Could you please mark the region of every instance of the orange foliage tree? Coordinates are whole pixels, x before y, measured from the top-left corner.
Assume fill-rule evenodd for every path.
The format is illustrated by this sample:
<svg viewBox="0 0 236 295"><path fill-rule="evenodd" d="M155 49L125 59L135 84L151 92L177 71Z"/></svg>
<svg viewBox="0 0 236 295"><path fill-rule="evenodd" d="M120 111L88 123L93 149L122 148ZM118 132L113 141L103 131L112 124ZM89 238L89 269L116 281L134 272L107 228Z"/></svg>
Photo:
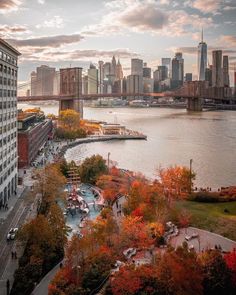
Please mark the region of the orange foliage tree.
<svg viewBox="0 0 236 295"><path fill-rule="evenodd" d="M180 199L186 197L187 194L190 188L190 179L191 177L191 181L195 179L195 175L192 171L192 173L190 176L190 171L188 168L179 166L172 166L170 167L165 169L159 168L157 172L158 179L156 180L156 184L158 184L158 188L160 193L164 195L169 205L173 199ZM192 182L191 185L192 187Z"/></svg>
<svg viewBox="0 0 236 295"><path fill-rule="evenodd" d="M142 220L142 217L132 216L126 216L122 221L120 231L120 246L124 248L127 247L143 248L148 247L154 243L153 239L150 234L149 231L147 224Z"/></svg>

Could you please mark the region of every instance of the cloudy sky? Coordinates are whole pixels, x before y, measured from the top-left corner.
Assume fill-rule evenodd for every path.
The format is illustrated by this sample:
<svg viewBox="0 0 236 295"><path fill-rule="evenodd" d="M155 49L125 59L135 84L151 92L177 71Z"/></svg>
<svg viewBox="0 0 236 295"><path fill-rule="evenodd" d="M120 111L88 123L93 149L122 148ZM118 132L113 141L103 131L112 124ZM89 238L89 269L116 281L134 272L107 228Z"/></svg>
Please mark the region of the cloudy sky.
<svg viewBox="0 0 236 295"><path fill-rule="evenodd" d="M56 66L81 66L85 68L92 62L96 64L98 60L109 61L114 53L120 59L127 75L129 73L131 57L140 57L154 69L160 64L161 57L173 57L176 50L180 50L184 53L185 65L185 72L192 72L196 75L196 67L197 59L196 50L200 37L201 28L204 27L204 39L207 43L209 48L208 55L211 64L211 49L223 49L225 54L230 55L231 70L236 62L236 0L119 0L0 0L0 36L19 49L22 54L20 62L19 80L25 81L29 78L29 74L37 65L46 64Z"/></svg>

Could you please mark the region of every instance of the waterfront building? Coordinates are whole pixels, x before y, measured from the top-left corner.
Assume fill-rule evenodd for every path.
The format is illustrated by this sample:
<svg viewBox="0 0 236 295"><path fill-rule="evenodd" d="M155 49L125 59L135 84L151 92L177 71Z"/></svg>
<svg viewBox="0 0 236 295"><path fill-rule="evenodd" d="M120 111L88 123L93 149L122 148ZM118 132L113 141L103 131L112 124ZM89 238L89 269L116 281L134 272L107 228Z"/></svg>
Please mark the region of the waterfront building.
<svg viewBox="0 0 236 295"><path fill-rule="evenodd" d="M222 60L222 50L216 50L212 52L212 86L215 87L222 87L223 85Z"/></svg>
<svg viewBox="0 0 236 295"><path fill-rule="evenodd" d="M40 151L48 140L52 135L52 129L53 127L51 119L46 119L43 113L39 111L27 112L19 111L18 114L18 168L25 168L29 166L35 159Z"/></svg>
<svg viewBox="0 0 236 295"><path fill-rule="evenodd" d="M17 150L17 81L18 71L17 60L20 53L14 48L2 39L0 39L0 131L1 129L0 136L0 202L2 205L8 203L8 199L13 195L16 194L18 181L17 172L17 157L18 159Z"/></svg>
<svg viewBox="0 0 236 295"><path fill-rule="evenodd" d="M230 82L229 81L229 65L228 56L224 55L226 56L223 56L223 86L225 87L229 87Z"/></svg>
<svg viewBox="0 0 236 295"><path fill-rule="evenodd" d="M90 64L90 68L88 70L88 94L97 94L98 92L98 71L94 65L92 64Z"/></svg>
<svg viewBox="0 0 236 295"><path fill-rule="evenodd" d="M192 81L192 73L186 73L185 76L185 81ZM205 74L204 75L205 77ZM205 78L204 79L205 81Z"/></svg>
<svg viewBox="0 0 236 295"><path fill-rule="evenodd" d="M147 67L147 63L144 63L143 66L143 78L149 78L150 80L151 76L151 68L149 67Z"/></svg>
<svg viewBox="0 0 236 295"><path fill-rule="evenodd" d="M207 45L203 40L203 31L202 29L201 41L198 46L198 80L200 81L204 81L205 79L205 71L207 67Z"/></svg>
<svg viewBox="0 0 236 295"><path fill-rule="evenodd" d="M167 67L167 77L170 78L171 76L171 58L162 58L161 61L161 65Z"/></svg>
<svg viewBox="0 0 236 295"><path fill-rule="evenodd" d="M55 74L55 68L52 68L46 65L42 65L42 66L36 68L36 95L39 96L47 96L53 95L53 89Z"/></svg>

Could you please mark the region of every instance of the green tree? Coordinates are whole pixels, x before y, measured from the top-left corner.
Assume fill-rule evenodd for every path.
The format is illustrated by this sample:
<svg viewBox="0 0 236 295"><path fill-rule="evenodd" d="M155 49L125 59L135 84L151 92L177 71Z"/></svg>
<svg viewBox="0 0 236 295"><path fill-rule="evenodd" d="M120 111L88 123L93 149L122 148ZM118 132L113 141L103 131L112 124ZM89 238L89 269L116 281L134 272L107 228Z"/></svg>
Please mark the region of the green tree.
<svg viewBox="0 0 236 295"><path fill-rule="evenodd" d="M96 183L96 181L100 175L105 174L108 172L108 167L107 169L106 161L99 155L93 155L93 156L86 158L83 162L79 167L79 172L81 181L85 183L89 183L94 184Z"/></svg>

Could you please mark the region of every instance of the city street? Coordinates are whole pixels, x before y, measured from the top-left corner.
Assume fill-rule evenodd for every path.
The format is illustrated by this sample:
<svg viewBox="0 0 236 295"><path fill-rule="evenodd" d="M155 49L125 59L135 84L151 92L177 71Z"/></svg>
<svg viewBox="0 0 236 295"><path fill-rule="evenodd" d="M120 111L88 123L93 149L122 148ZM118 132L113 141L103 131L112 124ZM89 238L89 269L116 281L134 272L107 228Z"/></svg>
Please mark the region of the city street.
<svg viewBox="0 0 236 295"><path fill-rule="evenodd" d="M18 266L18 259L12 259L11 255L12 251L16 251L18 257L21 257L19 252L23 249L13 240L7 241L6 236L10 229L15 227L19 228L27 219L31 218L31 214L35 213L33 212L34 204L34 200L28 197L29 188L26 188L17 198L16 196L14 201L9 199L9 203L13 202L12 206L9 209L8 215L6 217L6 212L1 211L0 214L1 221L0 228L0 266L1 264L0 273L0 294L6 294L6 282L8 278L10 281L10 286L12 286L13 280L14 271ZM3 215L6 218L2 218Z"/></svg>

